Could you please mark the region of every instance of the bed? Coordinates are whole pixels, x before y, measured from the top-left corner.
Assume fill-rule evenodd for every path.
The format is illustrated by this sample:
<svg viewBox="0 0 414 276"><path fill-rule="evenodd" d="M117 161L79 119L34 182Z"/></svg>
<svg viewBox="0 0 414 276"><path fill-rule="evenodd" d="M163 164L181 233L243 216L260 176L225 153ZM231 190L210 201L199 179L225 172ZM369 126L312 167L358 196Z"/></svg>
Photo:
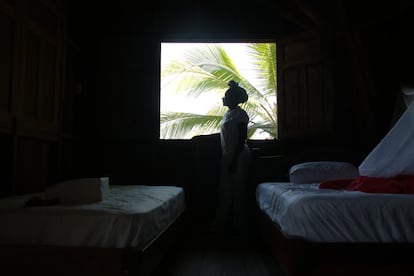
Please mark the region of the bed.
<svg viewBox="0 0 414 276"><path fill-rule="evenodd" d="M275 257L288 276L297 275L414 275L414 263L410 254L414 247L414 104L410 104L389 132L358 166L347 162L327 161L303 162L294 165L289 169L289 182L260 182L256 188L256 204L260 220L260 228Z"/></svg>
<svg viewBox="0 0 414 276"><path fill-rule="evenodd" d="M261 230L275 257L287 275L336 275L365 274L388 275L392 272L397 275L413 275L414 269L410 253L414 248L414 195L398 194L383 194L327 189L320 189L318 183L298 184L287 182L265 182L259 184L256 191L256 200L261 222Z"/></svg>
<svg viewBox="0 0 414 276"><path fill-rule="evenodd" d="M85 187L85 182L93 179L84 179L67 183L64 189L56 189L39 193L0 199L0 219L2 223L0 230L0 254L1 264L0 271L7 271L8 275L149 275L163 254L180 232L179 226L185 207L184 191L181 187L173 186L118 185L111 186L100 178L95 182L101 196L92 195L93 185L89 185L82 196L73 197L74 193L68 192L69 186L71 191ZM56 197L60 193L62 197Z"/></svg>

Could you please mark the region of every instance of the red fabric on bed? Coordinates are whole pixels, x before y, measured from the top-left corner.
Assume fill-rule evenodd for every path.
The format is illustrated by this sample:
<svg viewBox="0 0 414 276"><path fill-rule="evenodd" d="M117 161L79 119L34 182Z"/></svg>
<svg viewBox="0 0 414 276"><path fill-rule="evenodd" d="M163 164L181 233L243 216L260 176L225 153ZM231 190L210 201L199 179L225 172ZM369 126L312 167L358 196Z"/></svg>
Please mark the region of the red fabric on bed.
<svg viewBox="0 0 414 276"><path fill-rule="evenodd" d="M406 194L414 194L414 175L402 175L390 178L373 177L363 176L359 176L354 178L346 179L340 179L328 180L320 183L319 188L324 189L335 189L355 191L360 191L370 193L383 193Z"/></svg>

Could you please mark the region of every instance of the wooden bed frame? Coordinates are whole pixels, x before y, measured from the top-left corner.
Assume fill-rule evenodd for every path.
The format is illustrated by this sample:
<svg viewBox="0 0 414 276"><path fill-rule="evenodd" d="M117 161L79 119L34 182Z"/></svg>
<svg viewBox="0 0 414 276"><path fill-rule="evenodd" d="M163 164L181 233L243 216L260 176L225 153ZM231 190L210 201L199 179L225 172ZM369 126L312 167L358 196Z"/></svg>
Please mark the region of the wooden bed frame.
<svg viewBox="0 0 414 276"><path fill-rule="evenodd" d="M91 276L99 275L100 276L147 276L152 272L166 255L168 250L179 238L182 232L182 228L185 210L165 231L155 238L142 250L115 248L68 247L48 246L16 246L0 245L0 275L27 276Z"/></svg>
<svg viewBox="0 0 414 276"><path fill-rule="evenodd" d="M303 239L290 237L281 232L280 228L256 205L258 216L259 229L264 241L269 247L276 261L285 273L285 276L300 276L325 275L346 276L373 275L377 276L384 275L388 276L393 275L403 276L414 275L414 263L412 255L414 248L414 244L378 243L323 243L307 241Z"/></svg>

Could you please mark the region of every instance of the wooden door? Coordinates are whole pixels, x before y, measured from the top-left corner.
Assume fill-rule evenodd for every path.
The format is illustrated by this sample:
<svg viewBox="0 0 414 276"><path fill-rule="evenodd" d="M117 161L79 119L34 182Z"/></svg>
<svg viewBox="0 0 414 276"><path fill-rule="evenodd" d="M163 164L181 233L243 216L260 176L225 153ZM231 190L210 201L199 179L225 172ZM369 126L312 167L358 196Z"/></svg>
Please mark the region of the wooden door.
<svg viewBox="0 0 414 276"><path fill-rule="evenodd" d="M0 1L0 81L0 131L10 133L13 127L14 118L16 111L16 102L14 99L17 95L14 94L16 82L15 78L18 68L16 65L18 57L18 52L16 48L17 41L18 42L16 18L16 9L13 2Z"/></svg>
<svg viewBox="0 0 414 276"><path fill-rule="evenodd" d="M5 196L30 192L41 191L52 181L56 178L56 146L59 139L60 119L60 103L64 68L63 64L64 44L64 30L65 12L62 0L0 0L0 147L2 154L0 158L0 172L4 176L4 180L0 185L0 196Z"/></svg>
<svg viewBox="0 0 414 276"><path fill-rule="evenodd" d="M64 16L62 11L59 7L59 1L23 1L21 10L22 16L21 25L22 47L21 52L22 58L21 65L22 63L21 77L22 83L20 91L19 110L17 125L18 131L26 134L46 137L56 139L58 131L58 118L59 104L62 87L63 37L62 29Z"/></svg>
<svg viewBox="0 0 414 276"><path fill-rule="evenodd" d="M301 34L286 38L279 41L277 46L278 84L278 128L279 139L328 136L332 134L333 130L333 95L330 72L327 67L327 52L324 52L319 33L315 31Z"/></svg>

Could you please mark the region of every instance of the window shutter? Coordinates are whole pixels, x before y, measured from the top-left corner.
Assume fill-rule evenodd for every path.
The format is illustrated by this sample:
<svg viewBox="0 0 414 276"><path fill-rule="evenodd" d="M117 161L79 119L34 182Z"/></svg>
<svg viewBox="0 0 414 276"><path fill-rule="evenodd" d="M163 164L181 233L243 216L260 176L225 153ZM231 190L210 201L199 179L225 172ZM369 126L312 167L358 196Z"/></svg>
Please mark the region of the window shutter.
<svg viewBox="0 0 414 276"><path fill-rule="evenodd" d="M297 138L321 136L328 136L332 134L333 130L333 114L332 110L333 98L329 74L330 70L327 70L326 54L322 52L321 40L318 32L307 32L280 40L277 47L278 67L278 101L279 139L290 138Z"/></svg>

